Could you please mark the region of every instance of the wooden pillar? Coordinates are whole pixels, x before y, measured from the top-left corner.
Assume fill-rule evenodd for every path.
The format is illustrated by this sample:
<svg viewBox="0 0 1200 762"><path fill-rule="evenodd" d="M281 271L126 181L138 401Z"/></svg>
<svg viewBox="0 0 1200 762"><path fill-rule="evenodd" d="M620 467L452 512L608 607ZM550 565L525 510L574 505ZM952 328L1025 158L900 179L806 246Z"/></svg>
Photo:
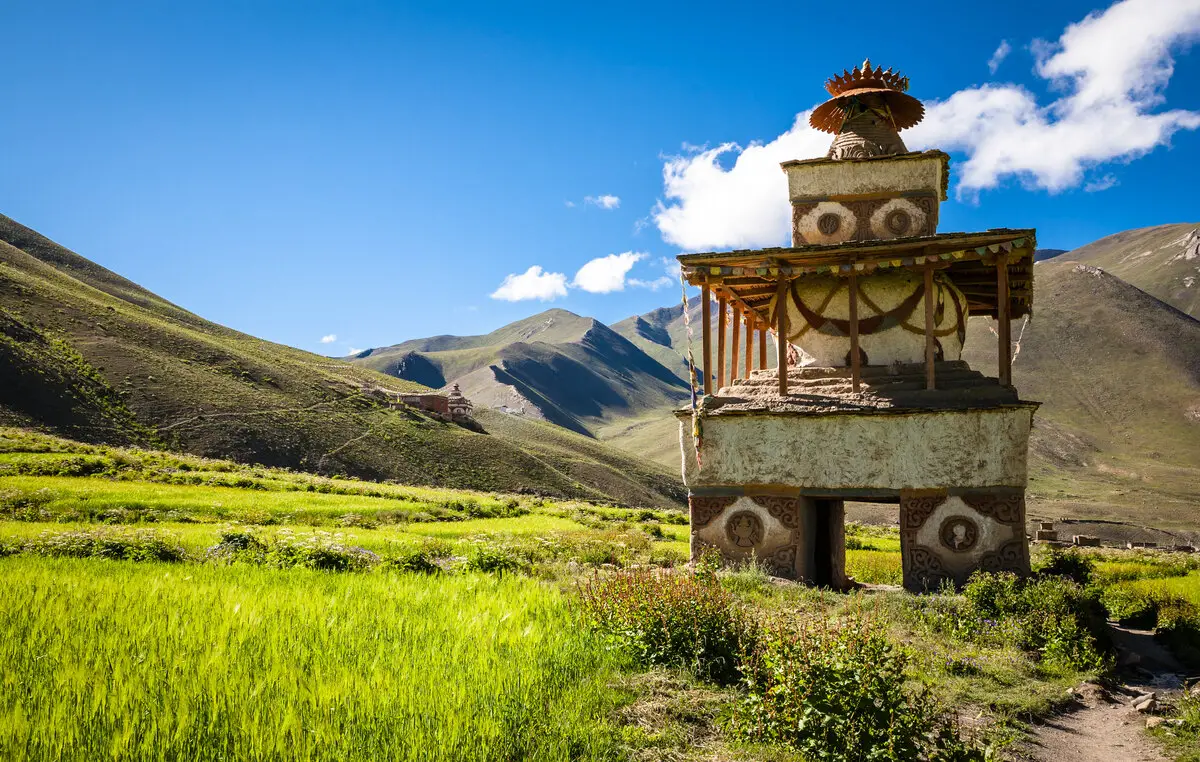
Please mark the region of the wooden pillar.
<svg viewBox="0 0 1200 762"><path fill-rule="evenodd" d="M711 292L708 284L704 283L701 288L702 294L701 302L702 308L702 364L704 377L703 384L703 391L705 395L712 395L712 376L711 327Z"/></svg>
<svg viewBox="0 0 1200 762"><path fill-rule="evenodd" d="M860 392L860 381L861 365L859 343L857 276L855 268L851 267L848 281L849 295L849 320L852 387L855 393Z"/></svg>
<svg viewBox="0 0 1200 762"><path fill-rule="evenodd" d="M745 354L744 377L748 379L751 375L753 370L753 354L754 332L752 319L749 313L745 317Z"/></svg>
<svg viewBox="0 0 1200 762"><path fill-rule="evenodd" d="M742 314L741 308L739 303L735 302L732 306L731 333L732 345L731 354L730 371L729 375L731 385L738 377L741 339L741 329L740 325Z"/></svg>
<svg viewBox="0 0 1200 762"><path fill-rule="evenodd" d="M759 369L763 370L767 369L768 362L767 332L767 327L765 325L760 325L758 332L759 336Z"/></svg>
<svg viewBox="0 0 1200 762"><path fill-rule="evenodd" d="M777 362L777 372L780 395L788 395L788 368L787 357L788 337L789 333L787 304L788 282L781 272L779 279L776 298Z"/></svg>
<svg viewBox="0 0 1200 762"><path fill-rule="evenodd" d="M932 265L926 264L924 271L925 334L926 389L931 390L936 389L935 374L934 312L934 274Z"/></svg>
<svg viewBox="0 0 1200 762"><path fill-rule="evenodd" d="M718 339L717 360L716 364L717 370L715 385L718 392L725 384L725 364L727 321L727 302L725 296L718 296Z"/></svg>
<svg viewBox="0 0 1200 762"><path fill-rule="evenodd" d="M1007 257L1002 255L997 258L998 294L998 307L997 311L999 344L999 382L1005 386L1011 386L1011 344L1010 301Z"/></svg>

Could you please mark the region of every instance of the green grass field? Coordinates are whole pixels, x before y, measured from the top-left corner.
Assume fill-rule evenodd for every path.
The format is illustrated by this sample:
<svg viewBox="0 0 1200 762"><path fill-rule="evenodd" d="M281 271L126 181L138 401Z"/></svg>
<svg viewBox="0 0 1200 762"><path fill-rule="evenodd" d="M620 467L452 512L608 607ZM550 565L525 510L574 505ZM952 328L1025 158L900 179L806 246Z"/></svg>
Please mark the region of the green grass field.
<svg viewBox="0 0 1200 762"><path fill-rule="evenodd" d="M292 759L315 760L440 759L603 759L611 753L613 733L604 720L618 698L606 684L615 668L611 655L588 637L557 590L520 577L380 575L359 576L235 567L141 565L117 562L18 557L0 560L5 595L0 598L0 680L0 758L13 760L78 759L209 760Z"/></svg>

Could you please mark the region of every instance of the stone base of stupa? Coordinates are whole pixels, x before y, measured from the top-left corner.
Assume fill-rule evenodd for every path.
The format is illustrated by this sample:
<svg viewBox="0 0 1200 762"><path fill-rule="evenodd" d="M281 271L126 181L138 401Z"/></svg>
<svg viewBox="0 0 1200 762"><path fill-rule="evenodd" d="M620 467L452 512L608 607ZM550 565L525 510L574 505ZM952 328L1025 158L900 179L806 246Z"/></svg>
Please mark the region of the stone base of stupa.
<svg viewBox="0 0 1200 762"><path fill-rule="evenodd" d="M777 575L836 588L849 587L844 560L844 500L898 503L905 587L924 591L947 580L961 585L974 570L1029 572L1029 559L1024 527L1027 443L1036 403L1020 401L1014 391L956 361L936 364L937 389L927 391L923 366L863 367L859 392L852 391L849 368L793 368L789 373L789 395L780 396L775 370L759 371L705 399L701 408L700 458L698 463L690 410L679 411L684 480L689 488L693 559L712 547L733 563L754 557Z"/></svg>

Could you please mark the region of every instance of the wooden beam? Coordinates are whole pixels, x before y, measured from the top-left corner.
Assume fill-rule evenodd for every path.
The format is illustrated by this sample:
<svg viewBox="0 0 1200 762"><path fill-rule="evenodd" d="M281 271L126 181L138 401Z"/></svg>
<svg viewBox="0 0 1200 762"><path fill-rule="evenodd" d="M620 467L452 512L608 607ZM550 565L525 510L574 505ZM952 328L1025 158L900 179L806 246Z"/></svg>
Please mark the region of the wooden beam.
<svg viewBox="0 0 1200 762"><path fill-rule="evenodd" d="M735 301L732 306L731 331L732 347L731 351L730 376L730 381L731 385L738 378L741 337L741 329L742 311L740 303Z"/></svg>
<svg viewBox="0 0 1200 762"><path fill-rule="evenodd" d="M759 336L759 370L766 370L768 364L767 329L765 325L760 325L758 332Z"/></svg>
<svg viewBox="0 0 1200 762"><path fill-rule="evenodd" d="M754 333L753 323L748 315L745 324L745 354L744 377L748 379L751 375L753 370L753 355Z"/></svg>
<svg viewBox="0 0 1200 762"><path fill-rule="evenodd" d="M999 381L1004 386L1011 386L1011 341L1010 304L1007 257L1001 256L997 258L997 288L998 308L997 312L999 343Z"/></svg>
<svg viewBox="0 0 1200 762"><path fill-rule="evenodd" d="M717 368L715 385L718 392L725 384L725 363L727 320L727 302L724 296L719 296L718 301L718 343L716 369Z"/></svg>
<svg viewBox="0 0 1200 762"><path fill-rule="evenodd" d="M924 329L925 339L926 388L933 391L936 387L935 376L935 350L934 327L934 289L933 268L927 265L924 272L924 281L925 325Z"/></svg>
<svg viewBox="0 0 1200 762"><path fill-rule="evenodd" d="M711 291L709 286L706 284L701 287L702 323L702 364L704 377L703 390L705 395L712 395L711 312Z"/></svg>
<svg viewBox="0 0 1200 762"><path fill-rule="evenodd" d="M859 343L858 306L857 281L857 272L852 268L849 274L848 283L849 293L848 297L849 303L849 319L852 390L857 394L860 390L860 383L861 365Z"/></svg>
<svg viewBox="0 0 1200 762"><path fill-rule="evenodd" d="M788 282L785 276L780 274L776 295L777 366L779 393L785 397L788 393L788 374L787 353L789 331L788 326L788 315L787 304Z"/></svg>

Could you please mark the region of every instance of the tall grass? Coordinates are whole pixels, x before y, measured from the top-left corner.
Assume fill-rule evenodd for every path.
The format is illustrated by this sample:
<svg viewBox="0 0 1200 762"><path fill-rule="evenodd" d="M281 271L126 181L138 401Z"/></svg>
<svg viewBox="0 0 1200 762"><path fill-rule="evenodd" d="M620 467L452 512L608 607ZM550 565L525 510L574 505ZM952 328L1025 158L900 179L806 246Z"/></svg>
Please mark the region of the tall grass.
<svg viewBox="0 0 1200 762"><path fill-rule="evenodd" d="M392 575L349 576L299 570L116 563L92 560L13 557L0 559L0 710L0 759L264 760L361 760L606 759L614 754L604 719L616 700L606 685L617 657L592 642L557 591L517 577Z"/></svg>

